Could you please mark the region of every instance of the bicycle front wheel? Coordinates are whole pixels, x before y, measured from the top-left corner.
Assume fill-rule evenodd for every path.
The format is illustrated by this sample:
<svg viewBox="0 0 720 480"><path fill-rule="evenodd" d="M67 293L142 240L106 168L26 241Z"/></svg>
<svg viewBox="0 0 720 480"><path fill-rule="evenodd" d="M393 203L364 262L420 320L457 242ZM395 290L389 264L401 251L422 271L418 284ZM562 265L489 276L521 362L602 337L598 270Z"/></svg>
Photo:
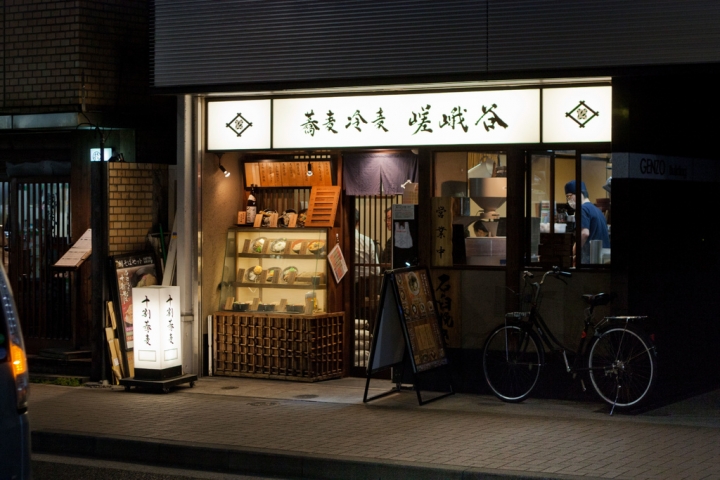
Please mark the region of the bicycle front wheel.
<svg viewBox="0 0 720 480"><path fill-rule="evenodd" d="M535 386L539 378L544 356L540 340L536 333L529 328L515 325L504 325L497 328L491 333L486 342L483 353L483 370L488 386L498 398L506 402L521 402L528 396Z"/></svg>
<svg viewBox="0 0 720 480"><path fill-rule="evenodd" d="M618 408L630 408L639 406L643 401L647 399L657 375L657 361L654 347L646 335L632 327L616 326L604 331L595 339L590 348L588 359L589 374L592 385L600 397L606 402Z"/></svg>

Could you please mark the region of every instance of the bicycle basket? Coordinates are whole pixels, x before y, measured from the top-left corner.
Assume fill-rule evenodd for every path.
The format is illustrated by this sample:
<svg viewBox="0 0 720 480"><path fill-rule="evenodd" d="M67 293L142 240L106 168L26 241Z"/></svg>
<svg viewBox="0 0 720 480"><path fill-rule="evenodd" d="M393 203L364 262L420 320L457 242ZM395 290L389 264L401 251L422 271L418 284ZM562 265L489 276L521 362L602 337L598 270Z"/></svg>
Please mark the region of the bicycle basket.
<svg viewBox="0 0 720 480"><path fill-rule="evenodd" d="M531 307L532 293L531 289L526 286L523 291L519 293L513 292L517 299L517 303L519 307L519 310L513 312L509 312L505 314L506 320L520 320L525 319L529 316Z"/></svg>
<svg viewBox="0 0 720 480"><path fill-rule="evenodd" d="M531 309L533 294L533 289L531 285L525 285L521 294L520 295L520 305L522 310L529 312ZM542 298L542 292L538 297L536 306L539 310Z"/></svg>

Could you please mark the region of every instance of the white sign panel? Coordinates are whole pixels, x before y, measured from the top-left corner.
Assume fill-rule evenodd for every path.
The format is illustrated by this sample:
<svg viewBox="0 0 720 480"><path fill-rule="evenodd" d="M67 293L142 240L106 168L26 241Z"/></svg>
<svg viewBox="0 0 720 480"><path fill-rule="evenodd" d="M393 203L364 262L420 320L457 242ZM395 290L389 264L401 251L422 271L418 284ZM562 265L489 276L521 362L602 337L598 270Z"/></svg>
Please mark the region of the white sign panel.
<svg viewBox="0 0 720 480"><path fill-rule="evenodd" d="M90 148L90 161L100 161L100 148ZM112 156L112 148L104 148L103 151L104 152L103 157L103 161L108 161Z"/></svg>
<svg viewBox="0 0 720 480"><path fill-rule="evenodd" d="M408 220L414 220L415 218L414 212L415 212L415 204L396 204L392 206L392 217L393 221Z"/></svg>
<svg viewBox="0 0 720 480"><path fill-rule="evenodd" d="M207 129L208 135L208 151L222 151L252 149L271 149L271 100L249 100L247 101L226 101L208 102L208 125Z"/></svg>
<svg viewBox="0 0 720 480"><path fill-rule="evenodd" d="M134 353L135 369L142 369L161 370L181 365L181 348L179 286L151 286L133 288L132 292L133 300L133 315L135 332Z"/></svg>
<svg viewBox="0 0 720 480"><path fill-rule="evenodd" d="M316 148L494 144L523 143L538 143L540 139L539 89L521 90L362 96L279 99L273 101L273 148Z"/></svg>
<svg viewBox="0 0 720 480"><path fill-rule="evenodd" d="M609 142L613 138L611 129L612 123L612 87L598 87L550 88L543 89L543 127L542 142L547 143L586 142Z"/></svg>

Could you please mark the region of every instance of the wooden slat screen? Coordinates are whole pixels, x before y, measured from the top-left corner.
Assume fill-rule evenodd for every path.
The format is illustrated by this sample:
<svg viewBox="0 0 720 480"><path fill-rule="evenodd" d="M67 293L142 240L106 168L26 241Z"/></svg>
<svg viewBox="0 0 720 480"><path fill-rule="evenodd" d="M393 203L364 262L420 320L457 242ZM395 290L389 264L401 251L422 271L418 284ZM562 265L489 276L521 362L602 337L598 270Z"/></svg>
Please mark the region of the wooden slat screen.
<svg viewBox="0 0 720 480"><path fill-rule="evenodd" d="M71 275L56 270L51 267L71 246L70 229L70 190L68 182L21 180L13 179L11 187L11 218L8 224L10 236L8 244L10 249L9 274L14 291L18 312L29 347L51 345L53 340L72 341Z"/></svg>

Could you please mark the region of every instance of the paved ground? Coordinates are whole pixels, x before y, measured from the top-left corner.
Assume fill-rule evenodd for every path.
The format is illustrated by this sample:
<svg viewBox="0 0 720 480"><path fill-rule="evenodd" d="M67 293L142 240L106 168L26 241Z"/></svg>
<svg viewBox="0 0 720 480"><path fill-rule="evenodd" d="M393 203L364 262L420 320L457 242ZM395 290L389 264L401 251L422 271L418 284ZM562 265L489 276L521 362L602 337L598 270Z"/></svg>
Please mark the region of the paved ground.
<svg viewBox="0 0 720 480"><path fill-rule="evenodd" d="M124 390L119 387L97 388L32 385L30 411L34 451L39 454L70 455L150 463L160 466L244 474L308 478L443 478L623 478L720 479L720 391L715 391L637 415L608 415L608 409L599 403L530 399L519 405L503 404L493 397L459 394L419 407L414 392L404 391L363 405L364 380L351 378L310 384L265 380L214 377L200 379L194 388L180 387L168 394ZM371 395L391 388L390 381L373 380Z"/></svg>

